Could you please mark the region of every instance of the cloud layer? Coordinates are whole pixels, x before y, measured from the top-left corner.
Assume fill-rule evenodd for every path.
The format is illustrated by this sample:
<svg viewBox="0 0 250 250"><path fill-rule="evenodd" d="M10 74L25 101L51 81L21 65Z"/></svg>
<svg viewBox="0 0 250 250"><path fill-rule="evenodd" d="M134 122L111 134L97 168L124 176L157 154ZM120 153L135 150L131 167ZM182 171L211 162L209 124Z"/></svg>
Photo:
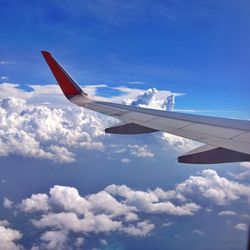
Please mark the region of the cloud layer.
<svg viewBox="0 0 250 250"><path fill-rule="evenodd" d="M0 84L1 96L6 96L11 95L17 97L5 97L0 102L0 156L19 155L24 157L28 157L51 160L60 163L70 163L75 161L77 157L77 150L93 150L102 151L106 148L113 147L109 144L105 145L104 128L110 126L117 121L112 118L98 114L94 112L68 104L61 107L56 107L56 105L62 103L56 96L53 97L54 105L40 104L35 104L42 100L50 102L51 98L48 93L59 93L58 86L54 85L43 86L39 85L31 85L33 91L27 92L18 88L18 85L8 83ZM166 91L158 91L155 89L149 89L145 91L117 86L117 90L124 92L123 97L110 97L111 100L119 102L124 98L126 103L138 106L148 107L162 109L166 109L166 105L169 105L169 101L166 102L166 95L172 100L174 95L170 92ZM121 146L116 145L123 149L126 153L120 160L128 163L127 158L136 157L146 157L151 158L155 155L150 149L148 145L139 143L131 144L128 140L124 140ZM190 149L186 145L192 145L191 141L181 138L161 133L159 133L153 137L156 141L164 141L168 143L164 144L177 149L181 147ZM86 86L88 91L92 90L92 94L96 96L96 89L106 87L106 85L98 85L96 86ZM65 103L67 102L61 94L61 97Z"/></svg>
<svg viewBox="0 0 250 250"><path fill-rule="evenodd" d="M78 109L70 108L66 109L52 108L44 106L35 106L27 104L24 99L10 98L5 98L0 103L0 156L7 156L11 154L15 154L27 157L31 157L45 159L50 159L59 162L71 162L75 160L75 154L69 150L72 148L78 148L98 150L102 150L104 146L102 142L98 139L105 133L103 131L105 122L102 118L83 109Z"/></svg>
<svg viewBox="0 0 250 250"><path fill-rule="evenodd" d="M18 211L19 215L28 214L31 219L31 224L41 232L39 245L35 246L50 249L60 249L67 248L68 244L82 246L90 235L95 235L100 237L113 232L135 237L145 237L151 234L156 227L153 217L157 215L165 216L166 218L193 216L203 209L204 204L209 203L210 205L223 207L241 198L241 202L249 202L250 196L250 186L241 184L227 179L218 175L215 170L203 170L198 176L191 176L171 190L165 190L159 187L153 190L136 190L124 185L111 184L99 192L87 195L81 195L77 189L73 187L56 185L50 188L49 193L41 193L33 194L29 197L24 199L18 204L12 204L13 208ZM8 224L4 223L3 233L10 233L10 244L13 244L23 236L20 232L10 229L5 229ZM233 211L223 210L217 216L238 216ZM246 225L243 223L239 223L233 226L235 229L246 230ZM203 231L194 228L194 233L201 235L206 235ZM163 228L166 224L163 219L162 224ZM171 226L173 222L168 222L167 225Z"/></svg>

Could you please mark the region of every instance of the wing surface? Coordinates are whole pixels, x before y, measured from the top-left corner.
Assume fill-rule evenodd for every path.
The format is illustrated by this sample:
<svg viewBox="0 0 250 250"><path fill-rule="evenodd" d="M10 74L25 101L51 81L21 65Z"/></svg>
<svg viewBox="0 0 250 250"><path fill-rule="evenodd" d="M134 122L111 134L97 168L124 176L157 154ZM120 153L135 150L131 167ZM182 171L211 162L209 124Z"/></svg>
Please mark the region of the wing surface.
<svg viewBox="0 0 250 250"><path fill-rule="evenodd" d="M250 121L197 115L143 108L135 107L114 103L98 101L92 99L87 96L76 83L62 67L48 52L42 52L62 90L68 99L73 103L79 106L114 117L124 122L116 127L106 129L106 132L119 134L120 133L126 134L145 133L160 131L169 133L178 136L201 142L209 146L198 153L199 157L197 159L197 153L190 152L189 157L185 156L179 158L179 162L192 163L217 163L239 161L250 161ZM70 89L76 88L67 95L65 94L65 90ZM233 157L225 157L229 154L233 155L232 152L235 152ZM58 72L64 76L58 77Z"/></svg>

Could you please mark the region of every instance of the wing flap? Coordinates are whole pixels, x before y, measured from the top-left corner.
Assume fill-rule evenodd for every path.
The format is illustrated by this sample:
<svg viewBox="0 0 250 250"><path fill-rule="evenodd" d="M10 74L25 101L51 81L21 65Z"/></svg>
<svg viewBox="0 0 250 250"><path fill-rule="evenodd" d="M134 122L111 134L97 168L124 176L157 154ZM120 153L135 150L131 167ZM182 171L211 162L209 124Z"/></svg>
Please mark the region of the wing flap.
<svg viewBox="0 0 250 250"><path fill-rule="evenodd" d="M178 158L178 162L181 163L202 164L211 164L224 163L235 162L250 161L250 155L220 147L216 147L208 145L204 145L193 150L179 157Z"/></svg>
<svg viewBox="0 0 250 250"><path fill-rule="evenodd" d="M137 134L150 133L158 131L159 130L152 129L147 127L132 123L126 123L128 124L123 124L116 126L104 129L106 133L117 134Z"/></svg>

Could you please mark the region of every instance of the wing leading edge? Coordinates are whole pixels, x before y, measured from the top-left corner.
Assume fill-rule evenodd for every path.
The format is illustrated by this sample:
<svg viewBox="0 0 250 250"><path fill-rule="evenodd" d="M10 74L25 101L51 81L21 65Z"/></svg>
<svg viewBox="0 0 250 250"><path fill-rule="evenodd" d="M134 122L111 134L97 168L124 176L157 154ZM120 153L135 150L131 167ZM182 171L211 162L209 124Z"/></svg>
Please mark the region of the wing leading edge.
<svg viewBox="0 0 250 250"><path fill-rule="evenodd" d="M79 106L89 109L117 118L123 122L120 125L106 129L105 133L124 134L133 134L148 133L160 131L183 137L204 143L205 145L179 157L178 161L184 163L210 164L217 163L250 161L250 121L196 115L142 108L135 107L114 103L97 101L90 98L82 90L77 83L63 68L49 52L41 51L44 57L65 96L73 103Z"/></svg>

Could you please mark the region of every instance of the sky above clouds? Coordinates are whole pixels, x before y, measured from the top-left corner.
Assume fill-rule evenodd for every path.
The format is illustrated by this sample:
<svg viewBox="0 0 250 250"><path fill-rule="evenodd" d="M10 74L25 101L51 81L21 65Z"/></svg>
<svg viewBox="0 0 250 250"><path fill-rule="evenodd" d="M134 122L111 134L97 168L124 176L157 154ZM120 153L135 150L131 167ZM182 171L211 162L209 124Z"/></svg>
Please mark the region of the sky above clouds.
<svg viewBox="0 0 250 250"><path fill-rule="evenodd" d="M65 99L40 54L41 49L51 51L88 94L98 99L143 107L218 116L249 119L250 54L250 5L248 0L210 1L121 1L117 0L71 1L9 1L1 0L0 28L1 32L0 47L0 245L5 249L181 249L246 249L246 241L249 222L250 178L250 163L238 163L214 165L193 165L177 164L176 159L179 155L196 147L199 143L164 133L156 133L132 136L106 135L104 129L120 121L74 106Z"/></svg>
<svg viewBox="0 0 250 250"><path fill-rule="evenodd" d="M141 1L73 1L59 1L55 0L48 2L34 1L30 2L8 1L2 0L1 27L1 77L8 76L10 81L24 85L33 84L47 84L55 82L39 54L39 50L49 50L61 61L78 81L83 85L102 83L117 86L127 85L132 82L144 83L143 89L154 88L188 94L179 100L176 107L184 109L212 110L216 113L233 117L244 117L249 116L249 43L250 38L249 1L245 0L237 1L215 1L211 0L203 2L191 1L157 1L153 3L147 0Z"/></svg>

